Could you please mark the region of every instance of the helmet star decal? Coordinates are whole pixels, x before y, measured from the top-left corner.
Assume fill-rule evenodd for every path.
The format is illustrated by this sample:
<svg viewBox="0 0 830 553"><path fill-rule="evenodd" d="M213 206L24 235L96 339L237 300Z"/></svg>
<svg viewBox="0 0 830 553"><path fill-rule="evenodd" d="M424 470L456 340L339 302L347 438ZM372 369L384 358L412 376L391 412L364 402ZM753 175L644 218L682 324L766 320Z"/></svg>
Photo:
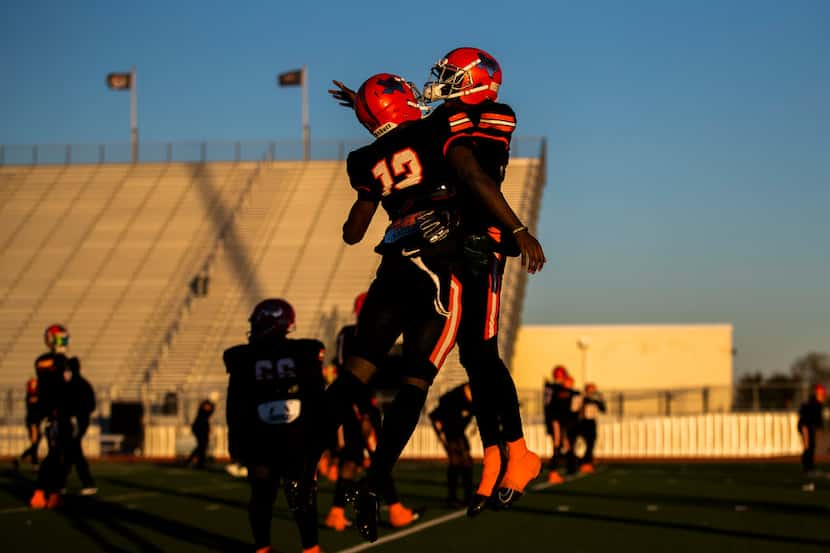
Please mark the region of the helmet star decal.
<svg viewBox="0 0 830 553"><path fill-rule="evenodd" d="M488 73L491 78L495 75L499 68L497 62L492 58L485 54L480 52L478 55L480 64Z"/></svg>
<svg viewBox="0 0 830 553"><path fill-rule="evenodd" d="M391 77L383 79L378 79L377 84L384 87L382 94L392 94L397 91L404 94L406 93L402 83L398 80L394 78Z"/></svg>

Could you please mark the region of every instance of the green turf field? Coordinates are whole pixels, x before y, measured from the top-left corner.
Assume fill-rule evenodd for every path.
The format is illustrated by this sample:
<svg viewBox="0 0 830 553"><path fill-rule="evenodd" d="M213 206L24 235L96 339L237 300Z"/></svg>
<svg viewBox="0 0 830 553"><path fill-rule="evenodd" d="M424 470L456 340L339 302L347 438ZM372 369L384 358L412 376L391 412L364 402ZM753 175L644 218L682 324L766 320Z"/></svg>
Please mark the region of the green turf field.
<svg viewBox="0 0 830 553"><path fill-rule="evenodd" d="M350 551L515 553L519 551L585 553L670 552L830 552L830 476L819 475L814 492L804 491L798 465L789 463L683 464L614 464L603 466L597 473L553 487L542 486L521 499L510 512L488 512L473 520L445 506L444 468L441 464L403 463L395 470L400 493L406 505L427 507L423 519L405 531L383 528L378 543L364 544L355 530L338 533L321 526L320 543L327 553ZM246 513L247 482L230 478L218 465L209 472L146 463L99 462L91 465L101 492L91 499L73 495L79 483L71 479L65 508L59 511L31 511L26 507L33 475L27 467L19 475L5 470L0 477L0 550L34 552L154 552L252 551ZM273 542L278 552L300 552L299 540L282 496L278 500L273 525ZM330 506L333 484L321 481L320 521Z"/></svg>

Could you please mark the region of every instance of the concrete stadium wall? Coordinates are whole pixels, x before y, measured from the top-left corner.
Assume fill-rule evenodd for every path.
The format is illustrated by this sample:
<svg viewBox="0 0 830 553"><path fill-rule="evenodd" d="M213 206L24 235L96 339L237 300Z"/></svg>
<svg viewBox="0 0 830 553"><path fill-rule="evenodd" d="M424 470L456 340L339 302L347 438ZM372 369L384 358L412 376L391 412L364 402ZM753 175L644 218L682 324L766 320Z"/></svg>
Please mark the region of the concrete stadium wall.
<svg viewBox="0 0 830 553"><path fill-rule="evenodd" d="M709 399L709 411L725 411L731 408L731 388L733 381L733 329L731 324L703 324L699 325L524 325L520 328L510 367L518 389L541 389L545 380L550 378L552 367L560 364L566 366L574 379L577 387L582 388L586 381L595 382L601 391L653 391L706 387L717 388ZM644 412L655 412L653 406L643 405ZM625 414L637 414L627 409Z"/></svg>

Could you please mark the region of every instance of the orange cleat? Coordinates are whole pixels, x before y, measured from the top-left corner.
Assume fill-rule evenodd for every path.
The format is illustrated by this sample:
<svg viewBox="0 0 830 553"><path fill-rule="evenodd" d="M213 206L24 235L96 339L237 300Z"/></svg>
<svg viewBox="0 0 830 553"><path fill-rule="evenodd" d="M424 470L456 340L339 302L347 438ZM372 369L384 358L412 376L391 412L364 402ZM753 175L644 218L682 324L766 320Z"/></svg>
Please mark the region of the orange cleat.
<svg viewBox="0 0 830 553"><path fill-rule="evenodd" d="M541 459L533 452L527 449L524 438L508 443L508 459L506 471L498 490L497 498L498 506L502 508L509 508L511 504L520 498L529 482L538 476L541 469Z"/></svg>
<svg viewBox="0 0 830 553"><path fill-rule="evenodd" d="M497 445L489 446L484 449L482 476L479 486L468 508L467 513L468 517L475 517L486 507L489 502L494 489L500 478L502 465L502 457L500 449Z"/></svg>
<svg viewBox="0 0 830 553"><path fill-rule="evenodd" d="M343 507L333 506L327 516L324 522L324 525L339 532L343 531L353 524L345 516L345 511Z"/></svg>
<svg viewBox="0 0 830 553"><path fill-rule="evenodd" d="M582 465L579 469L579 473L584 474L589 474L595 472L595 469L593 465L589 463L587 463Z"/></svg>
<svg viewBox="0 0 830 553"><path fill-rule="evenodd" d="M562 476L557 472L555 470L551 470L548 476L548 483L553 484L560 484L564 482L564 480Z"/></svg>
<svg viewBox="0 0 830 553"><path fill-rule="evenodd" d="M272 550L271 546L267 546L257 549L255 553L273 553L273 548Z"/></svg>
<svg viewBox="0 0 830 553"><path fill-rule="evenodd" d="M411 524L420 517L420 514L404 506L399 502L389 505L389 520L391 525L396 528L407 526Z"/></svg>
<svg viewBox="0 0 830 553"><path fill-rule="evenodd" d="M50 493L48 497L46 508L49 509L56 509L61 507L63 503L62 496L58 493Z"/></svg>
<svg viewBox="0 0 830 553"><path fill-rule="evenodd" d="M315 545L314 547L308 548L303 549L302 553L325 553L325 552L321 550L319 545Z"/></svg>
<svg viewBox="0 0 830 553"><path fill-rule="evenodd" d="M30 507L33 509L44 509L47 505L47 501L46 496L44 490L36 489L30 500Z"/></svg>

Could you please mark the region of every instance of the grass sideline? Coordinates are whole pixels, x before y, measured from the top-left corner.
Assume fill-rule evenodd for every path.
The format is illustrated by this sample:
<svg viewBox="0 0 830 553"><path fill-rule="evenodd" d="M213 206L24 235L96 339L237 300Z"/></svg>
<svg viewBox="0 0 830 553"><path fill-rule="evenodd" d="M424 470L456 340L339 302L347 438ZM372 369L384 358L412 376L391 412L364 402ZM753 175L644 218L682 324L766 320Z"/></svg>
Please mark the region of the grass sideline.
<svg viewBox="0 0 830 553"><path fill-rule="evenodd" d="M530 491L509 512L486 512L472 521L457 509L445 507L445 464L433 462L402 462L395 473L400 495L407 505L427 508L423 519L405 531L382 527L380 542L366 545L354 531L337 533L321 526L320 543L327 553L367 551L479 553L493 551L551 551L619 553L636 552L814 552L830 550L830 475L821 472L811 493L802 489L805 482L796 463L744 461L731 463L607 463L600 472L556 486L545 486L541 476ZM9 469L0 471L0 523L4 551L82 552L252 552L247 516L248 483L230 478L219 464L206 471L195 471L164 463L99 461L91 466L101 492L95 497L76 496L79 483L72 475L65 508L59 511L32 511L26 506L34 475L27 466L17 475ZM277 500L272 528L274 545L278 552L300 552L299 538L282 496ZM320 483L320 523L329 508L334 485L323 478Z"/></svg>

